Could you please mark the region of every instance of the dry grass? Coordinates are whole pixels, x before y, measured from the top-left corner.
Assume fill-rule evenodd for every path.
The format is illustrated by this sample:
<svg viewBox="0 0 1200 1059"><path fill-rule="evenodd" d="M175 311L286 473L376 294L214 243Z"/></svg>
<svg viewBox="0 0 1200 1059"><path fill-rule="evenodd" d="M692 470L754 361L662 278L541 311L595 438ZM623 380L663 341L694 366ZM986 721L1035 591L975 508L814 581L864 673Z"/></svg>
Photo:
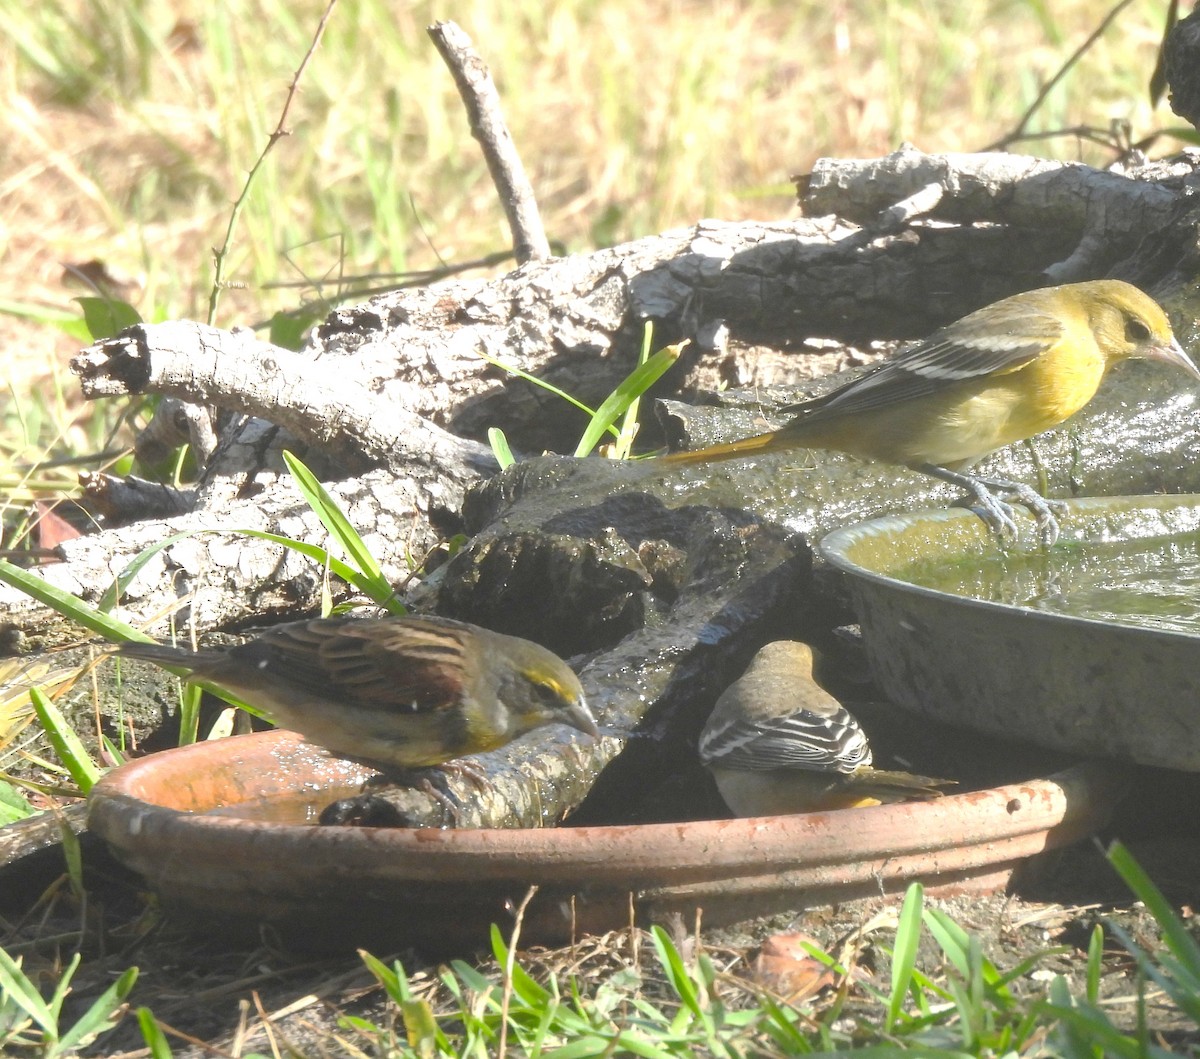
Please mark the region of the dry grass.
<svg viewBox="0 0 1200 1059"><path fill-rule="evenodd" d="M948 0L817 3L562 2L553 5L464 2L441 5L341 0L292 114L291 137L280 144L254 192L233 258L231 276L248 287L226 298L224 324L256 322L298 299L296 290L266 291L265 283L306 280L332 293L338 274L428 267L500 249L509 241L499 207L449 80L423 30L436 17L455 17L473 36L501 86L511 126L538 189L551 237L576 250L690 223L700 217L777 217L793 210L788 178L822 155L872 156L909 140L928 150L977 148L1001 135L1104 12L1096 2L963 4ZM201 315L211 276L210 248L219 241L231 202L263 144L322 9L321 0L227 0L218 4L146 5L116 0L37 5L1 0L0 109L4 126L2 279L11 298L68 305L59 262L98 259L139 284L138 306L147 318ZM1129 118L1140 131L1154 126L1145 90L1161 25L1162 4L1136 3L1048 102L1038 127ZM73 348L44 329L24 335L36 366ZM1078 147L1068 139L1038 148L1072 156Z"/></svg>
<svg viewBox="0 0 1200 1059"><path fill-rule="evenodd" d="M462 0L446 5L339 0L289 117L290 136L277 144L252 189L227 265L219 324L255 324L303 302L339 297L346 277L383 275L475 259L510 245L503 214L447 73L424 31L435 18L454 18L472 35L496 76L511 127L538 193L551 240L571 252L692 223L700 218L779 218L795 211L789 177L822 156L877 156L908 140L929 151L977 149L1004 134L1107 11L1098 1L833 0L826 2L655 0L562 0L552 5ZM0 311L0 340L6 349L7 399L0 398L0 507L6 545L21 536L19 506L33 496L70 493L77 467L30 476L32 464L104 448L124 406L83 408L65 364L82 342L47 321L48 314L76 311L71 299L85 292L64 273L63 263L102 262L146 320L205 317L213 273L212 248L222 241L231 206L274 125L327 0L229 0L153 5L140 0L65 0L53 5L0 0ZM1134 0L1038 111L1029 131L1127 120L1138 138L1172 121L1151 111L1146 90L1166 5L1159 0ZM1111 156L1094 145L1063 137L1032 142L1030 150L1105 163Z"/></svg>

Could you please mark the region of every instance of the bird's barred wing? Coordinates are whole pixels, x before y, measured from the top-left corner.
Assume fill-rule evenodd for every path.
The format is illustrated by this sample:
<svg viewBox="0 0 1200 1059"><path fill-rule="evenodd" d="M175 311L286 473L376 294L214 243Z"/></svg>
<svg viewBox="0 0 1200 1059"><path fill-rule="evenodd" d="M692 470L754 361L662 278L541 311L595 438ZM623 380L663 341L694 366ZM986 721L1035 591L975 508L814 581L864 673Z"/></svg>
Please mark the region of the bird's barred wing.
<svg viewBox="0 0 1200 1059"><path fill-rule="evenodd" d="M972 314L934 333L928 338L906 348L834 393L781 410L788 414L798 413L817 418L854 414L933 394L951 385L968 380L1015 371L1034 360L1063 337L1063 324L1054 315L1031 308L1027 303L1008 308L1002 303L989 307L986 327L972 322L977 314Z"/></svg>
<svg viewBox="0 0 1200 1059"><path fill-rule="evenodd" d="M313 696L359 707L425 713L451 707L461 696L463 666L459 663L466 642L457 622L409 619L393 622L363 622L353 619L321 619L280 626L231 651L243 663L255 666L262 674Z"/></svg>
<svg viewBox="0 0 1200 1059"><path fill-rule="evenodd" d="M848 773L872 761L866 736L847 710L841 708L826 718L805 709L787 716L754 721L741 719L704 732L698 749L702 763L727 768L753 770L799 769Z"/></svg>

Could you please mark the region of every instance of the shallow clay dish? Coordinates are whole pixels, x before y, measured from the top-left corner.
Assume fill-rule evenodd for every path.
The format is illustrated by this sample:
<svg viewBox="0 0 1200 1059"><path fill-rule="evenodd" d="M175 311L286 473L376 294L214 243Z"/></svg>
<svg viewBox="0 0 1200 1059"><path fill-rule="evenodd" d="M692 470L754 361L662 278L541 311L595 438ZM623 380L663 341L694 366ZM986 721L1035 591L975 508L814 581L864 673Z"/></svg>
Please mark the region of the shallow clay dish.
<svg viewBox="0 0 1200 1059"><path fill-rule="evenodd" d="M925 802L791 816L649 825L518 830L417 830L328 827L272 822L272 818L299 819L357 788L363 769L331 757L286 732L268 732L171 750L124 765L101 779L91 794L89 823L122 861L144 876L169 911L202 919L223 932L269 923L293 946L329 950L364 946L380 951L414 944L430 952L462 951L486 944L489 923L510 924L507 902L519 902L532 884L541 887L526 914L522 936L526 943L562 943L583 932L599 932L629 924L632 904L643 926L677 910L690 919L698 907L709 925L901 889L914 878L947 889L1002 887L1015 867L1033 854L1075 841L1103 824L1124 783L1120 770L1104 764L1075 766L1052 777Z"/></svg>

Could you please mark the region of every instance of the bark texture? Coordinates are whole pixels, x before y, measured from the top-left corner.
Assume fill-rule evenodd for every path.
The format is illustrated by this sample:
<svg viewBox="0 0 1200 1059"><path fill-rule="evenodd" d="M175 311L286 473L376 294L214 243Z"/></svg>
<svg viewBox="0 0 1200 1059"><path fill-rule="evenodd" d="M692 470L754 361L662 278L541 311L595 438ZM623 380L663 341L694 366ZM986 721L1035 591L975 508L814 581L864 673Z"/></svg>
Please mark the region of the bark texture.
<svg viewBox="0 0 1200 1059"><path fill-rule="evenodd" d="M1117 172L1009 155L925 155L908 147L874 161L824 160L798 183L803 218L738 224L711 221L587 255L528 262L506 275L394 292L330 314L300 353L279 349L249 334L182 322L138 326L82 351L72 364L86 396L155 393L171 399L167 437L189 436L200 449L204 474L192 489L165 492L138 481L89 480L102 528L59 549L63 562L42 569L46 581L96 602L143 548L161 546L124 589L119 613L155 633L185 622L201 633L267 616L312 611L322 598L322 568L239 530L251 527L320 542L325 535L280 467L280 449L293 449L321 475L396 584L410 578L412 559L467 526L474 538L447 569L413 595L418 603L540 639L575 657L616 734L580 751L593 757L578 770L591 776L672 697L686 659L709 655L691 709L702 710L749 638L786 621L796 602L798 555L787 535L947 495L944 489L900 472L830 458L774 476L791 490L728 497L711 489L740 476L729 468L664 484L644 470L603 467L547 475L534 463L499 476L483 437L497 426L525 453L572 447L584 423L578 410L506 370L515 367L596 406L635 365L645 325L652 321L656 345L689 338L685 359L656 389L660 397L736 385L798 382L834 369L855 366L995 299L1044 283L1118 275L1161 295L1198 271L1197 153ZM1179 394L1174 420L1138 427L1154 398L1138 378L1059 441L1086 461L1055 460L1052 473L1068 492L1191 487L1197 446L1193 394ZM55 635L48 608L0 585L0 620L11 644ZM582 793L565 783L555 805L514 794L497 814L510 821L560 817ZM665 430L701 433L702 413L674 407ZM753 403L732 430L747 434L766 425ZM1030 472L1022 449L999 457ZM526 776L540 774L529 756L516 762ZM1135 439L1116 430L1132 420Z"/></svg>

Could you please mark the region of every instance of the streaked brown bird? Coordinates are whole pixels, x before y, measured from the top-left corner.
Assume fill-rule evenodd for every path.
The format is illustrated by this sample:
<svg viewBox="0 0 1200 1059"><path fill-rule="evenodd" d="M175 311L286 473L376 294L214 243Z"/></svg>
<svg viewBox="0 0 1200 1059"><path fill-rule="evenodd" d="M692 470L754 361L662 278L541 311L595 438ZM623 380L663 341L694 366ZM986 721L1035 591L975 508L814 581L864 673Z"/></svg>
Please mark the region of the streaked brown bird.
<svg viewBox="0 0 1200 1059"><path fill-rule="evenodd" d="M562 723L596 737L598 731L576 674L554 653L530 641L441 617L392 616L376 618L337 617L280 624L238 646L197 651L155 644L125 643L121 655L187 671L187 679L212 681L265 712L275 722L340 755L392 769L418 770L440 765L461 756L495 749L542 725Z"/></svg>
<svg viewBox="0 0 1200 1059"><path fill-rule="evenodd" d="M791 449L830 449L911 468L965 489L977 510L995 532L1016 534L1011 506L1000 497L1006 495L1032 510L1044 541L1053 545L1059 531L1052 504L1025 483L968 474L969 467L989 453L1057 426L1088 404L1111 366L1129 358L1153 359L1179 367L1200 380L1200 372L1181 348L1161 307L1145 293L1123 281L1102 280L1027 291L981 308L912 345L831 393L784 409L795 417L778 430L738 441L661 457L666 463L703 463Z"/></svg>
<svg viewBox="0 0 1200 1059"><path fill-rule="evenodd" d="M701 762L709 769L726 804L736 816L764 816L876 805L880 803L938 798L953 781L873 768L867 737L853 716L813 679L814 651L808 644L792 641L775 641L759 651L744 674L721 694L698 741Z"/></svg>

